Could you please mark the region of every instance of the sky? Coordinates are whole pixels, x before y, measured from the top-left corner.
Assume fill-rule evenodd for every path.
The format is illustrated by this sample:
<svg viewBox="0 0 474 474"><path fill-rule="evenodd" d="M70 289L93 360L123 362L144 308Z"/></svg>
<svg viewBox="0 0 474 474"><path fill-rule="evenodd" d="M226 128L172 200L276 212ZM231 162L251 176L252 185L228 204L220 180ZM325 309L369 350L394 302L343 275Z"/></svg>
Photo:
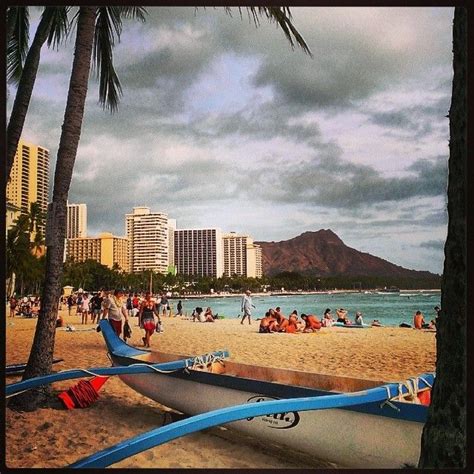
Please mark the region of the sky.
<svg viewBox="0 0 474 474"><path fill-rule="evenodd" d="M293 22L311 50L312 58L296 45L293 49L280 29L263 17L257 28L245 9L226 14L223 8L147 7L146 23L126 19L121 38L114 48L114 63L124 91L118 110L114 115L99 106L96 74L91 75L81 138L68 202L88 204L88 235L95 236L102 232L125 235L125 216L135 206L147 206L176 220L178 228L214 227L251 235L256 241L282 241L308 231L331 229L349 246L407 268L442 273L447 225L446 195L452 65L452 28L453 8L291 7ZM73 55L75 31L59 50L44 50L22 138L50 149L50 196ZM31 8L32 39L41 9ZM9 85L7 114L10 110L16 89Z"/></svg>

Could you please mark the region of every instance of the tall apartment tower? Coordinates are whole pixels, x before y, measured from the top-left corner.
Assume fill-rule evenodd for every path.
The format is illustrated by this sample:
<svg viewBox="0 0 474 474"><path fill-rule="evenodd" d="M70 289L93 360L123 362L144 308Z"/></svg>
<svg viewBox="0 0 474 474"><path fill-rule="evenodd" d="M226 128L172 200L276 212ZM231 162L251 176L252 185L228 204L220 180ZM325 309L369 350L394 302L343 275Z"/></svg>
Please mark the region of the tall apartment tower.
<svg viewBox="0 0 474 474"><path fill-rule="evenodd" d="M87 204L71 204L67 203L67 221L66 238L83 238L87 237Z"/></svg>
<svg viewBox="0 0 474 474"><path fill-rule="evenodd" d="M168 254L169 242L168 215L158 212L151 212L149 207L134 207L132 213L126 215L126 234L129 240L129 263L131 272L138 272L146 270L151 270L161 273L167 273L169 262Z"/></svg>
<svg viewBox="0 0 474 474"><path fill-rule="evenodd" d="M20 139L11 172L10 179L7 184L6 198L9 203L24 212L29 212L31 203L38 202L42 212L46 215L48 206L49 176L49 150L41 146L28 143Z"/></svg>
<svg viewBox="0 0 474 474"><path fill-rule="evenodd" d="M179 229L174 232L174 246L175 264L177 269L177 273L191 275L217 277L221 277L224 272L224 268L222 246L222 230L215 228L210 229Z"/></svg>
<svg viewBox="0 0 474 474"><path fill-rule="evenodd" d="M80 237L67 239L67 257L72 259L76 262L82 262L89 259L95 260L98 262L111 268L116 264L124 271L129 272L129 267L128 258L129 254L128 250L129 244L128 238L124 237L118 237L108 232L100 233L98 238L86 237Z"/></svg>
<svg viewBox="0 0 474 474"><path fill-rule="evenodd" d="M176 219L168 219L168 265L169 265L168 269L171 273L176 274L176 267L174 257L175 257L174 252L174 233L176 229Z"/></svg>
<svg viewBox="0 0 474 474"><path fill-rule="evenodd" d="M234 275L249 277L260 278L262 275L261 250L260 246L254 244L253 239L247 235L243 235L232 232L223 235L223 241L224 275L230 277Z"/></svg>

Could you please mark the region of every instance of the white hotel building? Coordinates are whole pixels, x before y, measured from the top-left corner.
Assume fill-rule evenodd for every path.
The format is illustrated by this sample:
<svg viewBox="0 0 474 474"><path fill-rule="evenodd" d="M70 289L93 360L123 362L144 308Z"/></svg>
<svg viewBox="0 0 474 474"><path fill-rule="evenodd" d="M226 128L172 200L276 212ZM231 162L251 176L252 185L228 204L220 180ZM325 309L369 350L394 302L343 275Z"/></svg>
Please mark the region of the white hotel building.
<svg viewBox="0 0 474 474"><path fill-rule="evenodd" d="M222 230L215 228L209 229L177 229L174 233L174 263L178 274L217 277L221 277L224 271Z"/></svg>
<svg viewBox="0 0 474 474"><path fill-rule="evenodd" d="M71 204L67 203L67 220L66 237L67 239L76 238L87 238L87 205L83 203L81 204Z"/></svg>
<svg viewBox="0 0 474 474"><path fill-rule="evenodd" d="M146 270L153 270L154 272L167 273L169 264L169 236L168 215L160 212L151 212L149 207L133 207L133 213L126 214L126 235L129 240L129 263L131 272L138 272Z"/></svg>

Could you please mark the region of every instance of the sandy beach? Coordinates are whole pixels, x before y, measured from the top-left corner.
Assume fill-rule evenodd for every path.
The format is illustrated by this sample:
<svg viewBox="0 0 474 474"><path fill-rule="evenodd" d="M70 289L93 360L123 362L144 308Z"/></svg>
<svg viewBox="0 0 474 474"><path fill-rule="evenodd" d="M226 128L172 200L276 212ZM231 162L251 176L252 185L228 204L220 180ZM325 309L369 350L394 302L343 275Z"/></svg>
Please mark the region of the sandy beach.
<svg viewBox="0 0 474 474"><path fill-rule="evenodd" d="M173 353L195 355L220 349L230 350L230 360L274 367L291 368L314 372L389 381L404 379L435 369L435 333L401 328L372 328L365 330L350 330L342 328L324 328L317 334L258 334L258 323L241 325L238 319L219 320L214 323L194 323L187 319L164 318L164 333L152 337L152 349ZM100 391L100 398L87 409L66 410L60 403L29 413L6 409L6 465L11 468L60 468L106 447L170 422L180 416L171 410L143 397L129 388L116 377L110 377ZM178 439L117 463L112 467L129 468L307 468L327 467L322 461L296 453L283 456L276 447L268 447L256 440L235 433L225 428L214 428ZM81 325L77 315L69 316L64 309L62 313L66 324L72 324L79 331L69 332L57 329L54 357L65 359L53 367L55 371L68 369L110 366L102 336L95 331L95 325ZM6 317L6 364L27 362L37 320ZM142 332L136 325L137 318L132 318L132 332L131 344L140 347ZM53 384L55 394L66 390L77 383L77 379ZM19 377L10 376L6 379L7 384L17 381Z"/></svg>

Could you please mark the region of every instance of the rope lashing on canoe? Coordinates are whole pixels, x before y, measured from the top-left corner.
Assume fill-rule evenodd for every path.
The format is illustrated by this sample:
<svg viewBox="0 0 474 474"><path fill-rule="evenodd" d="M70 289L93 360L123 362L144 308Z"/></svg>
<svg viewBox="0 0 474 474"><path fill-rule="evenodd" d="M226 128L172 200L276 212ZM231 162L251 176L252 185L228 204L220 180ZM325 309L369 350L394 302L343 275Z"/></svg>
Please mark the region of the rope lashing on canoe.
<svg viewBox="0 0 474 474"><path fill-rule="evenodd" d="M380 405L381 408L386 405L394 409L399 412L401 410L390 401L399 401L410 400L416 402L419 393L420 381L422 382L430 389L432 388L432 384L425 378L421 376L417 377L412 377L403 382L398 383L398 391L397 396L391 397L389 389L387 387L387 400L383 401ZM422 390L426 390L426 386L425 388ZM406 389L406 392L403 390Z"/></svg>
<svg viewBox="0 0 474 474"><path fill-rule="evenodd" d="M186 362L185 370L188 374L190 369L195 370L198 368L204 369L210 365L212 370L212 363L219 363L224 365L224 356L220 354L218 355L214 353L208 353L201 356L196 356L189 362L190 363Z"/></svg>

